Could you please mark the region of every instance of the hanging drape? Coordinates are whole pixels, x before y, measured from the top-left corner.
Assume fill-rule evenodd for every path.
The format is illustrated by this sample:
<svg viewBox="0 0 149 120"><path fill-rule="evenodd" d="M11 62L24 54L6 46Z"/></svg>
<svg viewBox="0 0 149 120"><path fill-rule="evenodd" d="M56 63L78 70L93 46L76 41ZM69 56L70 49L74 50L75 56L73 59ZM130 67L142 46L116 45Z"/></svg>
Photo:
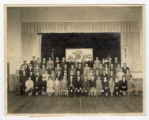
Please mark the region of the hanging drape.
<svg viewBox="0 0 149 120"><path fill-rule="evenodd" d="M30 58L34 55L38 57L41 57L41 36L38 34L36 33L82 33L80 32L85 33L112 32L120 32L121 34L121 53L122 63L126 61L123 61L124 55L124 51L123 53L124 48L128 48L128 54L126 59L127 63L130 67L132 71L142 71L142 62L140 58L141 54L140 50L140 23L138 22L23 22L22 25L22 31L23 53L24 59L32 59Z"/></svg>

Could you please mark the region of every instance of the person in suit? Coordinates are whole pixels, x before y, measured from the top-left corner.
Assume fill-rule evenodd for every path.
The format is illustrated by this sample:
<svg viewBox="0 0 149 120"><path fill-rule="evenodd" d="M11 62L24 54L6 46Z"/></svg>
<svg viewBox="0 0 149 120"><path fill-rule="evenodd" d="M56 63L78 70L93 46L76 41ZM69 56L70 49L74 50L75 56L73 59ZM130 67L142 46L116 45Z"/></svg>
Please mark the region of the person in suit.
<svg viewBox="0 0 149 120"><path fill-rule="evenodd" d="M124 63L122 69L122 70L125 74L127 70L130 70L129 67L128 68L126 63Z"/></svg>
<svg viewBox="0 0 149 120"><path fill-rule="evenodd" d="M119 96L120 94L120 83L117 77L116 76L115 81L114 85L115 83L114 90L114 95Z"/></svg>
<svg viewBox="0 0 149 120"><path fill-rule="evenodd" d="M47 81L47 87L46 91L48 96L52 96L54 92L54 82L51 78L50 76L49 79Z"/></svg>
<svg viewBox="0 0 149 120"><path fill-rule="evenodd" d="M27 79L26 71L23 71L23 73L20 77L20 86L21 90L20 88L20 94L23 95L25 94L25 83L28 78Z"/></svg>
<svg viewBox="0 0 149 120"><path fill-rule="evenodd" d="M42 65L41 69L40 70L40 75L43 75L45 73L46 69L45 65Z"/></svg>
<svg viewBox="0 0 149 120"><path fill-rule="evenodd" d="M73 97L75 93L75 90L74 92L75 88L75 83L73 77L74 76L69 76L68 87L68 93L69 97Z"/></svg>
<svg viewBox="0 0 149 120"><path fill-rule="evenodd" d="M43 58L41 63L42 64L38 63L41 68L44 64L45 68L47 66L46 59L47 58Z"/></svg>
<svg viewBox="0 0 149 120"><path fill-rule="evenodd" d="M54 65L54 67L58 66L56 65L61 63L60 62L59 57L56 57Z"/></svg>
<svg viewBox="0 0 149 120"><path fill-rule="evenodd" d="M39 95L39 88L40 90L39 85L39 78L37 77L35 77L34 86L34 95L37 96Z"/></svg>
<svg viewBox="0 0 149 120"><path fill-rule="evenodd" d="M127 93L128 86L127 85L126 76L124 75L123 74L122 79L120 82L120 88L121 94L125 96Z"/></svg>
<svg viewBox="0 0 149 120"><path fill-rule="evenodd" d="M133 93L134 91L134 95L137 96L138 94L138 89L136 83L134 81L132 76L130 76L130 78L127 82L127 86L128 88L127 93L128 91L128 96L131 96Z"/></svg>
<svg viewBox="0 0 149 120"><path fill-rule="evenodd" d="M52 69L53 67L54 69L54 62L50 56L49 59L47 62L47 66L50 66L48 67Z"/></svg>
<svg viewBox="0 0 149 120"><path fill-rule="evenodd" d="M42 86L42 92L41 92L44 97L46 94L46 88L47 90L46 86L47 88L47 82L45 78L46 77L42 77L42 84L41 82Z"/></svg>
<svg viewBox="0 0 149 120"><path fill-rule="evenodd" d="M67 81L66 76L63 76L63 78L60 82L60 88L61 96L68 96L67 83Z"/></svg>
<svg viewBox="0 0 149 120"><path fill-rule="evenodd" d="M35 77L32 71L30 72L28 77L31 77L31 81L32 79L34 82L35 78Z"/></svg>
<svg viewBox="0 0 149 120"><path fill-rule="evenodd" d="M98 67L99 69L100 61L98 57L97 56L96 59L94 62L94 63L97 69Z"/></svg>
<svg viewBox="0 0 149 120"><path fill-rule="evenodd" d="M81 65L81 63L79 63L77 69L76 67L76 71L80 71L80 74L83 74L83 69Z"/></svg>
<svg viewBox="0 0 149 120"><path fill-rule="evenodd" d="M30 64L33 66L31 67L35 67L36 63L36 58L37 57L33 56L31 62L30 60Z"/></svg>
<svg viewBox="0 0 149 120"><path fill-rule="evenodd" d="M66 61L65 57L63 57L61 62L61 66L63 70L65 63L66 65Z"/></svg>
<svg viewBox="0 0 149 120"><path fill-rule="evenodd" d="M109 95L109 82L107 78L108 77L104 77L103 84L104 95L107 96Z"/></svg>
<svg viewBox="0 0 149 120"><path fill-rule="evenodd" d="M88 96L89 88L89 81L88 81L86 76L84 76L84 78L82 82L82 88L83 90L82 91L84 96Z"/></svg>
<svg viewBox="0 0 149 120"><path fill-rule="evenodd" d="M100 96L102 92L102 82L100 76L96 77L96 86L97 94L95 95Z"/></svg>
<svg viewBox="0 0 149 120"><path fill-rule="evenodd" d="M97 92L96 87L96 82L94 76L91 76L91 80L89 82L90 89L89 94L91 96L96 96L96 90Z"/></svg>
<svg viewBox="0 0 149 120"><path fill-rule="evenodd" d="M115 57L114 60L114 68L117 68L119 63L120 66L120 62L118 61L118 57Z"/></svg>
<svg viewBox="0 0 149 120"><path fill-rule="evenodd" d="M30 76L28 79L28 80L25 81L25 85L26 89L25 87L25 92L28 96L32 96L33 92L33 86L34 88L33 79L32 81Z"/></svg>
<svg viewBox="0 0 149 120"><path fill-rule="evenodd" d="M79 97L82 95L82 84L81 77L79 76L77 76L75 84L76 96Z"/></svg>
<svg viewBox="0 0 149 120"><path fill-rule="evenodd" d="M30 76L30 72L33 72L33 69L32 64L31 65L30 63L28 68L27 66L26 73L28 77Z"/></svg>

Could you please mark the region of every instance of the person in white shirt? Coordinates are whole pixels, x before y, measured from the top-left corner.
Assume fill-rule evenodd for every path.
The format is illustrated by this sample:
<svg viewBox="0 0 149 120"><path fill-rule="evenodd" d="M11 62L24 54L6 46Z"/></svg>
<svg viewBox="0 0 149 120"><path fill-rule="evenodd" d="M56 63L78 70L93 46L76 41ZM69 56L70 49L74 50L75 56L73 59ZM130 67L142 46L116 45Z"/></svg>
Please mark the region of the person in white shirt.
<svg viewBox="0 0 149 120"><path fill-rule="evenodd" d="M49 79L47 81L47 95L50 96L54 93L54 82L51 78L50 76Z"/></svg>
<svg viewBox="0 0 149 120"><path fill-rule="evenodd" d="M34 88L33 79L32 81L30 76L27 81L26 79L25 86L26 87L25 91L28 96L31 96L33 92L33 86Z"/></svg>

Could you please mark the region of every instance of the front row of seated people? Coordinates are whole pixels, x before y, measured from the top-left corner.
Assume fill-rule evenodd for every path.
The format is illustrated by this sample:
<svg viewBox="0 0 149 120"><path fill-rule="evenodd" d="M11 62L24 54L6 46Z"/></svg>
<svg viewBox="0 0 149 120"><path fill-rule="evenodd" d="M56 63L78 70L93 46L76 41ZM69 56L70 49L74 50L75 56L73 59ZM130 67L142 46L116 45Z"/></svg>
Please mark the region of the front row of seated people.
<svg viewBox="0 0 149 120"><path fill-rule="evenodd" d="M97 78L94 78L96 77L92 75L90 80L87 80L87 78L85 75L83 79L81 79L81 76L77 76L75 79L74 76L69 76L69 80L67 82L67 77L65 76L63 76L62 80L59 80L56 76L56 79L54 80L49 76L47 80L45 77L42 77L42 80L39 80L39 77L35 76L35 81L33 81L30 76L25 82L25 94L30 96L32 95L36 95L36 96L41 95L45 95L52 96L50 95L59 96L71 96L69 97L78 96L101 96L99 95L111 96L116 95L114 96L127 95L125 94L131 95L134 90L136 96L138 93L138 91L134 83L132 76L130 76L130 80L128 81L126 80L126 76L124 75L122 76L122 80L119 81L117 77L113 81L113 77L107 78L109 77L104 76L102 81L101 76L97 76Z"/></svg>

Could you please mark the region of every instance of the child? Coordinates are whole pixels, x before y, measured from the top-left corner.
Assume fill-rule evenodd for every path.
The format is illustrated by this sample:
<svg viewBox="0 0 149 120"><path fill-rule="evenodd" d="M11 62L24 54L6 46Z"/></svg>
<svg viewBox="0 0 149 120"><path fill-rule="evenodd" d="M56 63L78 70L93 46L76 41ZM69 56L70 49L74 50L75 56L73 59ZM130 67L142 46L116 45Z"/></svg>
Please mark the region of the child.
<svg viewBox="0 0 149 120"><path fill-rule="evenodd" d="M108 96L109 92L109 83L106 76L105 78L104 76L103 84L103 88L105 96Z"/></svg>
<svg viewBox="0 0 149 120"><path fill-rule="evenodd" d="M101 95L102 91L102 82L100 76L98 76L96 80L96 86L97 92L97 96Z"/></svg>
<svg viewBox="0 0 149 120"><path fill-rule="evenodd" d="M113 96L114 88L115 85L114 84L113 78L111 77L110 76L109 85L111 96Z"/></svg>
<svg viewBox="0 0 149 120"><path fill-rule="evenodd" d="M127 84L126 77L124 76L122 76L122 80L120 82L120 89L123 96L124 94L124 97L127 93Z"/></svg>
<svg viewBox="0 0 149 120"><path fill-rule="evenodd" d="M27 81L25 83L25 87L26 87L25 91L28 96L31 96L33 92L33 79L32 81L30 76Z"/></svg>
<svg viewBox="0 0 149 120"><path fill-rule="evenodd" d="M54 83L54 90L55 92L54 91L55 96L60 96L60 83L58 79L57 77Z"/></svg>
<svg viewBox="0 0 149 120"><path fill-rule="evenodd" d="M46 92L47 90L47 95L50 96L54 93L54 82L51 78L50 76L49 79L47 81L47 87Z"/></svg>
<svg viewBox="0 0 149 120"><path fill-rule="evenodd" d="M64 96L62 95L67 96L68 96L67 83L66 75L65 77L64 75L62 81L61 79L60 88L61 96Z"/></svg>

